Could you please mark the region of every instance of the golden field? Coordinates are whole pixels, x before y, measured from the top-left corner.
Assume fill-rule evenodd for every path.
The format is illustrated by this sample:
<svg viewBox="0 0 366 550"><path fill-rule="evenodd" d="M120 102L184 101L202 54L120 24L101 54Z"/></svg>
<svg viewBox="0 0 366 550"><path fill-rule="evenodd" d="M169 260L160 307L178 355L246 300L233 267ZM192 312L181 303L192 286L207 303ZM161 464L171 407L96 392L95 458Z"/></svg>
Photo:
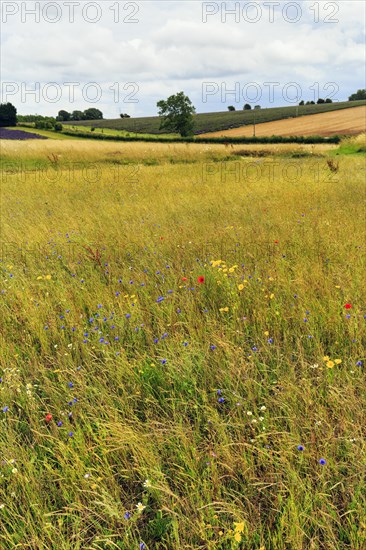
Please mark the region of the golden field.
<svg viewBox="0 0 366 550"><path fill-rule="evenodd" d="M366 536L365 497L365 244L365 175L364 136L336 146L264 145L129 144L68 141L2 142L1 227L1 407L0 548L40 550L119 549L127 550L334 549L363 550Z"/></svg>

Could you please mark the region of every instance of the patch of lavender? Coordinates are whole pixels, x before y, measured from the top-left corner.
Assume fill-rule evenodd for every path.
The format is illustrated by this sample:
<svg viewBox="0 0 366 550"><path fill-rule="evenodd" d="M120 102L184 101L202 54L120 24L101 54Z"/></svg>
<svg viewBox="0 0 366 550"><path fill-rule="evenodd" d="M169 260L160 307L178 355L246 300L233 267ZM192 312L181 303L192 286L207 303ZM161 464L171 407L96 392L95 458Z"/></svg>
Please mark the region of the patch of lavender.
<svg viewBox="0 0 366 550"><path fill-rule="evenodd" d="M0 139L17 140L41 139L48 139L47 137L19 130L9 130L4 128L0 128Z"/></svg>

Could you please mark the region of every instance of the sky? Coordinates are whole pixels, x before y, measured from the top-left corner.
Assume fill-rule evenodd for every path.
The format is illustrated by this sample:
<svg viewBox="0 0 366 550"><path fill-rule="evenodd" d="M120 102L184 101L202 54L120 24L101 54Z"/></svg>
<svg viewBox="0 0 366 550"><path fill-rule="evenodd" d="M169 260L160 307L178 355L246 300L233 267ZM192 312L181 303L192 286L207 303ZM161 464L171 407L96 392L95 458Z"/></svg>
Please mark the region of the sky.
<svg viewBox="0 0 366 550"><path fill-rule="evenodd" d="M365 86L365 3L360 0L325 1L298 1L264 0L233 2L202 2L198 0L99 1L77 0L1 1L1 102L9 101L16 106L19 114L37 114L56 116L59 110L83 110L93 107L100 109L106 118L117 118L122 112L134 116L155 116L157 112L156 102L182 90L189 96L198 112L226 111L229 104L240 110L245 103L267 107L298 104L301 99L310 100L329 97L336 101L347 100L350 94Z"/></svg>

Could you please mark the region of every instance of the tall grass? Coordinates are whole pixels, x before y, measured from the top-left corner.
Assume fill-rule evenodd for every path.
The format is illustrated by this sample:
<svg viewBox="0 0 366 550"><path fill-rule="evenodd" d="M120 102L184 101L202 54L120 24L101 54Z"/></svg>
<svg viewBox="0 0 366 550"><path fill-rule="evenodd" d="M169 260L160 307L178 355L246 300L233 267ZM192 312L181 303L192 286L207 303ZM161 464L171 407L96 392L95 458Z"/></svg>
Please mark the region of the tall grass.
<svg viewBox="0 0 366 550"><path fill-rule="evenodd" d="M0 548L56 549L162 549L364 549L365 533L365 292L364 157L338 155L338 172L329 171L325 149L272 146L273 157L253 159L234 155L224 146L101 144L43 142L5 146L6 167L2 179L1 386ZM48 163L45 172L34 168L41 159ZM310 157L290 158L291 153L307 152ZM127 168L115 160L128 160Z"/></svg>

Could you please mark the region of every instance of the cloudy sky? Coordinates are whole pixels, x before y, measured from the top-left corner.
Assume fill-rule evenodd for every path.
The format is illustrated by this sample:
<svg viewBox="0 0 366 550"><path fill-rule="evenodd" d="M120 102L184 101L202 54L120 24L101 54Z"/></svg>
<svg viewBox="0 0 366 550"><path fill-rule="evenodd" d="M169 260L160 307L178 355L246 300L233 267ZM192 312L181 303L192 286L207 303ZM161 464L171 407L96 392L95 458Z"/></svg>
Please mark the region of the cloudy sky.
<svg viewBox="0 0 366 550"><path fill-rule="evenodd" d="M105 0L13 1L1 0L2 47L1 52L2 91L1 101L11 101L17 108L19 114L33 114L56 115L61 108L69 111L97 107L103 111L105 118L118 117L121 112L136 116L157 115L156 101L182 90L191 98L198 112L224 111L229 104L241 109L245 102L266 107L298 103L299 99L312 100L319 97L331 97L336 101L346 100L350 94L365 86L365 3L360 0L325 1L296 1L266 0L231 2L203 2L196 0L157 0L139 1Z"/></svg>

